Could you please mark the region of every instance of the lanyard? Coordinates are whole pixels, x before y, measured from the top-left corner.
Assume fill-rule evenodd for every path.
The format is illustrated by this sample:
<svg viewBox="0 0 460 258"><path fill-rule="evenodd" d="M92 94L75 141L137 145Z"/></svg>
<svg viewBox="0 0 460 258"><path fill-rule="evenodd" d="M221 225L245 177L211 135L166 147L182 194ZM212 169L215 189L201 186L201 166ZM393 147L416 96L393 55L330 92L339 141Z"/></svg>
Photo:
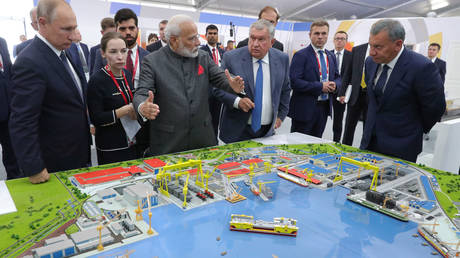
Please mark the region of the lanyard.
<svg viewBox="0 0 460 258"><path fill-rule="evenodd" d="M139 58L139 46L137 46L136 57L133 70L132 79L133 84L134 84L135 78L135 77L137 70ZM125 69L127 69L126 67L125 65Z"/></svg>
<svg viewBox="0 0 460 258"><path fill-rule="evenodd" d="M315 52L315 56L317 60L319 72L320 80L322 79L322 73L321 66L319 58L319 52L318 54L316 50ZM326 56L326 62L327 70L327 74L329 74L329 65L327 55L325 51L323 51Z"/></svg>
<svg viewBox="0 0 460 258"><path fill-rule="evenodd" d="M123 98L126 105L129 104L129 103L125 95L117 81L114 76L112 72L109 68L107 64L105 68L107 70L111 77L113 81ZM131 98L132 99L133 99L133 95L128 83L127 82L126 77L123 71L122 70L122 75L124 79L126 85L127 91L128 91Z"/></svg>

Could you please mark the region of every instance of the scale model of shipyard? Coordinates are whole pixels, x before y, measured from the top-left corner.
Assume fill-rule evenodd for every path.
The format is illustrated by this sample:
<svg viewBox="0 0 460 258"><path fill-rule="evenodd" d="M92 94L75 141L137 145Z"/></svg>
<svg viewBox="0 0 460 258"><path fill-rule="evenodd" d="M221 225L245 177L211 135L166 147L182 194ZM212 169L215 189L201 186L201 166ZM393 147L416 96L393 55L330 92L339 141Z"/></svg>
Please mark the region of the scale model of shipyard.
<svg viewBox="0 0 460 258"><path fill-rule="evenodd" d="M435 255L441 255L445 257L455 257L459 255L460 249L459 229L454 220L448 216L442 208L434 191L441 191L436 177L419 166L370 153L354 152L347 152L337 148L338 144L323 144L338 150L335 154L315 152L300 148L292 150L278 146L264 146L221 151L219 156L213 156L210 160L201 150L200 155L190 152L147 159L137 166L118 167L74 174L67 178L71 183L71 187L76 188L88 197L81 206L84 211L76 220L77 232L70 234L63 234L46 240L46 244L30 251L34 257L51 257L60 252L62 256L84 255L88 256L151 237L161 237L162 232L157 232L152 226L152 215L158 207L173 203L185 213L193 209L216 202L245 202L248 192L269 203L278 197L269 186L277 180L286 180L302 189L316 188L326 190L335 187L344 187L350 190L346 199L401 221L412 221L418 223L418 233L414 237L420 236L437 251L429 250ZM227 230L240 231L235 234L273 234L272 238L295 237L304 230L299 227L296 218L278 216L269 221L258 218L258 214L232 214L228 218ZM263 180L261 176L269 173L277 175L276 180ZM222 146L215 149L205 150L209 153L226 147ZM243 196L241 191L245 188L250 190ZM129 256L128 252L120 255Z"/></svg>

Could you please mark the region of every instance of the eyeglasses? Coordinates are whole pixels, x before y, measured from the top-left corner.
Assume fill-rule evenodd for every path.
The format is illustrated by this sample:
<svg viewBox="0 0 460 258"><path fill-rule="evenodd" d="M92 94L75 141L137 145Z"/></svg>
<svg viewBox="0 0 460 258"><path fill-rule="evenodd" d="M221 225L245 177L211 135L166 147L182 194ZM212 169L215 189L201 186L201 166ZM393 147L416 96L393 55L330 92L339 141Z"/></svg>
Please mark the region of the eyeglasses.
<svg viewBox="0 0 460 258"><path fill-rule="evenodd" d="M337 38L333 39L338 41L340 41L338 40L345 41L348 39L343 37L339 37Z"/></svg>

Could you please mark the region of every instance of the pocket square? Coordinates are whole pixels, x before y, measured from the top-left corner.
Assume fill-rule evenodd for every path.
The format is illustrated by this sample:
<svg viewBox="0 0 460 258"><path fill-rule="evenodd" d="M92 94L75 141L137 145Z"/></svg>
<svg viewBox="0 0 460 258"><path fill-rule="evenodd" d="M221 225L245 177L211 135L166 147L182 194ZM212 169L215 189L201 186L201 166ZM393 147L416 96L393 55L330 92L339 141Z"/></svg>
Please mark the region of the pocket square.
<svg viewBox="0 0 460 258"><path fill-rule="evenodd" d="M199 75L203 74L204 70L202 66L200 65L202 64L199 64L198 71L198 75Z"/></svg>

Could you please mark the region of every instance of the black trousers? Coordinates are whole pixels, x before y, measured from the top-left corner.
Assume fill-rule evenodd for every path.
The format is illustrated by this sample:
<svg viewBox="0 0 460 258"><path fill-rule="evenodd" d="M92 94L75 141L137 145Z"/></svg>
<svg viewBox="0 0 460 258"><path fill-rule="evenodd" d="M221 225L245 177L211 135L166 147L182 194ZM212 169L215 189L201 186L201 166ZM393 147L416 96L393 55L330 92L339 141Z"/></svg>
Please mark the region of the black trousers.
<svg viewBox="0 0 460 258"><path fill-rule="evenodd" d="M338 101L337 102L336 96L334 96L333 103L333 141L336 142L340 142L342 133L343 123L343 117L345 109L345 104L343 104Z"/></svg>
<svg viewBox="0 0 460 258"><path fill-rule="evenodd" d="M0 122L0 143L2 147L2 160L6 170L7 175L7 179L12 179L24 177L23 173L19 169L15 155L12 146L10 139L9 131L8 126L8 121Z"/></svg>
<svg viewBox="0 0 460 258"><path fill-rule="evenodd" d="M216 139L217 143L218 142L217 138L218 134L219 123L221 112L222 107L222 103L214 97L212 96L210 96L208 100L209 102L209 108L211 116L213 128L215 133Z"/></svg>
<svg viewBox="0 0 460 258"><path fill-rule="evenodd" d="M317 105L318 111L315 115L311 120L307 122L295 120L292 120L291 132L297 132L321 138L325 128L327 121L327 117L329 113L329 101L318 101L316 105Z"/></svg>
<svg viewBox="0 0 460 258"><path fill-rule="evenodd" d="M356 102L353 106L347 104L347 112L344 133L342 143L351 146L353 143L354 135L357 123L361 117L362 118L363 124L363 129L366 120L368 105L367 91L361 89L360 94Z"/></svg>

